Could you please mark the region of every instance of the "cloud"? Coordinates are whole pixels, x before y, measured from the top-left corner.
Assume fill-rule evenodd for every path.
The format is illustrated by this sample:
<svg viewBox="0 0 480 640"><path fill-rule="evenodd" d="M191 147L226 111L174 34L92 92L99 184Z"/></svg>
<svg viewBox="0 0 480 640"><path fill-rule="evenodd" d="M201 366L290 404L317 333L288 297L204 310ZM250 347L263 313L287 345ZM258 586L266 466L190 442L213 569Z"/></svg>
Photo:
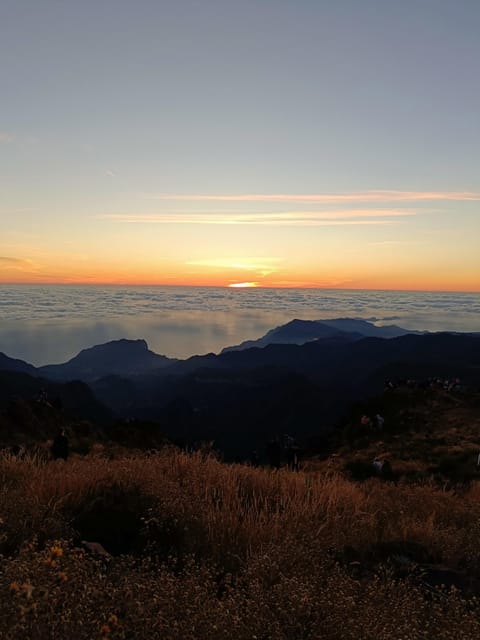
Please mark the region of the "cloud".
<svg viewBox="0 0 480 640"><path fill-rule="evenodd" d="M33 261L29 259L20 258L7 256L0 256L0 271L18 271L28 273L34 273L38 271L38 265Z"/></svg>
<svg viewBox="0 0 480 640"><path fill-rule="evenodd" d="M116 174L111 170L108 169L104 171L104 175L110 177L116 177Z"/></svg>
<svg viewBox="0 0 480 640"><path fill-rule="evenodd" d="M14 136L11 134L7 132L0 131L0 144L6 144L11 142L14 140Z"/></svg>
<svg viewBox="0 0 480 640"><path fill-rule="evenodd" d="M3 256L0 256L0 263L13 264L21 264L25 262L23 259L16 258Z"/></svg>
<svg viewBox="0 0 480 640"><path fill-rule="evenodd" d="M371 242L367 243L371 246L382 246L387 247L399 245L400 246L405 245L409 246L416 245L424 245L429 243L426 241L418 240L414 240L408 239L410 240L387 240Z"/></svg>
<svg viewBox="0 0 480 640"><path fill-rule="evenodd" d="M143 198L150 199L175 201L216 202L286 202L319 203L323 204L349 202L409 202L432 201L480 201L480 192L458 191L413 191L391 190L368 190L351 193L280 194L145 194Z"/></svg>
<svg viewBox="0 0 480 640"><path fill-rule="evenodd" d="M343 287L343 288L354 281L350 279L340 279L328 278L330 279L302 280L275 280L268 283L268 287L289 288L295 289L300 288L311 288L316 289L320 288L331 289Z"/></svg>
<svg viewBox="0 0 480 640"><path fill-rule="evenodd" d="M198 266L206 268L237 270L242 270L255 272L260 276L265 277L277 271L277 265L283 261L279 258L261 257L241 257L239 258L221 258L194 260L185 263L190 266Z"/></svg>
<svg viewBox="0 0 480 640"><path fill-rule="evenodd" d="M213 212L209 213L187 212L169 212L153 214L127 214L115 213L102 215L98 218L118 222L144 224L191 224L214 225L256 225L279 226L328 226L363 225L384 225L393 224L396 218L415 216L419 212L408 209L349 209L351 210L327 211L310 211L262 212Z"/></svg>

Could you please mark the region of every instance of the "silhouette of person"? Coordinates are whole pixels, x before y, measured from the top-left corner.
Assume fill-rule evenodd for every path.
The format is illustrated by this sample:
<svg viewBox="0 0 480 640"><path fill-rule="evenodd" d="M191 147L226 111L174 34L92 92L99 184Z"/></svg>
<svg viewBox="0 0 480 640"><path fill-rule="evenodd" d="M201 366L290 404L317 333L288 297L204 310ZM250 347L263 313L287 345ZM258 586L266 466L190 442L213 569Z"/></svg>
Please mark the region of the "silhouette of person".
<svg viewBox="0 0 480 640"><path fill-rule="evenodd" d="M298 448L295 441L293 437L286 434L284 436L284 446L286 454L287 464L288 468L292 471L298 471Z"/></svg>
<svg viewBox="0 0 480 640"><path fill-rule="evenodd" d="M268 442L266 450L267 458L270 466L275 469L279 469L281 465L281 459L282 449L277 439L275 439Z"/></svg>
<svg viewBox="0 0 480 640"><path fill-rule="evenodd" d="M52 454L54 460L60 459L67 460L69 453L69 442L67 437L65 433L65 429L61 429L59 433L54 438L51 450Z"/></svg>
<svg viewBox="0 0 480 640"><path fill-rule="evenodd" d="M382 431L382 430L384 426L385 420L381 414L379 413L377 413L375 417L375 425L378 431Z"/></svg>

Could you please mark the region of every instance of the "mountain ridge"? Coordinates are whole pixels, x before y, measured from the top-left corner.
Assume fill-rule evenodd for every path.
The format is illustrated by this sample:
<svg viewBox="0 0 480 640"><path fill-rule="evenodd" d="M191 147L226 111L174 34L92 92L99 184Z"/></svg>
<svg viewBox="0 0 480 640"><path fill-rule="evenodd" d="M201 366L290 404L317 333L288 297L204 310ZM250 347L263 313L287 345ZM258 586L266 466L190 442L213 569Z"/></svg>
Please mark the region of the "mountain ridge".
<svg viewBox="0 0 480 640"><path fill-rule="evenodd" d="M338 318L329 320L308 320L294 319L285 324L274 328L258 339L243 341L242 343L224 348L221 353L243 350L254 347L262 348L270 344L302 344L319 339L343 336L351 341L359 340L365 337L375 337L392 338L404 335L425 333L414 330L409 330L393 325L377 326L371 322L358 318Z"/></svg>
<svg viewBox="0 0 480 640"><path fill-rule="evenodd" d="M47 365L37 368L41 374L52 379L62 380L76 378L86 381L91 381L109 375L134 375L165 367L177 360L157 354L149 349L147 343L144 339L131 340L127 339L119 339L87 348L82 350L74 357L65 363L53 365Z"/></svg>

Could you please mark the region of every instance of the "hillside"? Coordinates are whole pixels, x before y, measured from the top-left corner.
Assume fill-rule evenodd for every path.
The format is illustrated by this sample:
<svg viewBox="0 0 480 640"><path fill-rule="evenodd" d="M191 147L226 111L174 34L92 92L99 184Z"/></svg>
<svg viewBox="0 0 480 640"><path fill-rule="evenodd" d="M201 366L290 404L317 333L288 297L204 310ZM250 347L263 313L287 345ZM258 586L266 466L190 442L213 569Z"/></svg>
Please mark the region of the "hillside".
<svg viewBox="0 0 480 640"><path fill-rule="evenodd" d="M287 433L298 439L320 438L346 419L351 404L381 393L386 379L413 378L424 380L432 376L448 379L459 377L468 388L480 388L480 337L468 334L437 333L422 335L405 335L388 339L372 337L349 341L343 336L320 339L300 345L272 344L265 347L195 357L182 361L164 363L163 357L151 353L144 341L122 341L92 348L74 359L76 372L100 377L88 380L89 387L83 382L60 383L15 372L5 373L2 394L7 399L15 396L30 399L44 386L51 398L60 397L63 406L84 419L104 424L118 420L158 423L160 432L173 441L185 446L209 439L230 459L245 459L271 439ZM101 376L101 372L118 366L120 373ZM101 354L105 352L108 356L103 364ZM157 368L159 361L166 366Z"/></svg>
<svg viewBox="0 0 480 640"><path fill-rule="evenodd" d="M261 638L265 640L361 640L403 638L422 640L426 638L474 640L480 633L480 551L478 535L480 485L476 482L460 494L442 487L371 480L361 484L331 473L272 471L240 465L226 465L202 453L191 455L167 449L159 453L110 456L100 450L89 456L51 463L0 455L0 637L33 640L108 638L218 640Z"/></svg>
<svg viewBox="0 0 480 640"><path fill-rule="evenodd" d="M381 395L353 405L348 418L335 430L318 444L319 453L310 457L304 464L311 469L337 471L357 479L363 479L377 475L372 464L375 459L388 460L392 469L392 478L415 482L434 480L440 482L463 483L480 478L480 468L478 464L480 452L480 390L468 390L461 388L450 390L445 389L442 382L417 387L404 383L387 390ZM375 414L379 414L386 420L381 430L375 427ZM362 416L369 416L372 420L372 426L362 425Z"/></svg>
<svg viewBox="0 0 480 640"><path fill-rule="evenodd" d="M311 427L299 441L300 470L272 469L260 452L259 466L221 463L219 453L203 446L194 454L170 446L161 430L175 424L178 433L198 414L182 404L167 409L162 422L114 421L100 428L75 418L63 408L26 397L6 400L9 378L31 390L42 381L25 374L4 373L0 431L5 436L5 424L28 438L26 456L0 455L0 636L22 640L110 638L217 640L262 638L266 640L342 640L456 638L474 640L480 633L480 548L478 540L480 477L476 461L480 450L480 391L454 379L390 379L383 392L345 407L345 419L328 431ZM256 414L278 432L277 421L290 412L291 426L316 413L316 387L301 377L276 371L277 382L268 395L259 371L243 380L248 405L248 384L262 389L263 404L253 404L249 420L242 416L247 435L252 438ZM73 451L68 461L50 461L47 450L34 446L50 438L59 426L67 427ZM239 379L236 372L213 429L220 430L229 405L233 419ZM385 421L381 431L361 422L363 416L373 417L379 412ZM376 472L373 459L390 460L390 474ZM74 383L85 401L91 393L83 383ZM48 384L61 394L70 385Z"/></svg>
<svg viewBox="0 0 480 640"><path fill-rule="evenodd" d="M120 416L160 421L167 436L190 442L201 439L214 439L219 447L233 456L245 456L265 443L267 439L286 432L298 437L322 432L344 419L350 403L381 393L385 379L405 376L425 379L430 376L459 377L470 387L480 387L480 337L467 335L431 334L427 335L408 335L390 339L366 338L350 342L338 337L319 340L301 345L269 345L265 347L195 357L174 363L159 372L128 378L119 376L100 379L91 385L100 400Z"/></svg>

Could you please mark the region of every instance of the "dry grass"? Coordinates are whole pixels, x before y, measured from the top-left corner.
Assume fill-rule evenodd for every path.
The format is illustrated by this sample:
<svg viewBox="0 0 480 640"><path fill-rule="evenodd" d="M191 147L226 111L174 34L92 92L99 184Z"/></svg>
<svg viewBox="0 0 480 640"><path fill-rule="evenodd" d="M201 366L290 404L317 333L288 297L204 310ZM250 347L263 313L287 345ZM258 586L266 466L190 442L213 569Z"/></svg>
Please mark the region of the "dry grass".
<svg viewBox="0 0 480 640"><path fill-rule="evenodd" d="M0 543L5 555L0 558L0 638L148 638L279 639L350 638L477 638L480 633L479 608L475 600L463 601L456 592L426 596L420 584L397 578L386 564L358 577L342 559L347 547L361 555L381 542L402 541L417 543L448 566L475 576L480 570L480 487L476 484L462 497L434 486L394 485L373 480L360 485L335 474L272 472L241 466L225 466L213 458L170 451L148 455L132 455L110 460L98 455L56 463L0 458ZM78 525L87 523L102 536L117 513L128 515L135 535L122 541L131 545L128 555L99 560L77 547Z"/></svg>

